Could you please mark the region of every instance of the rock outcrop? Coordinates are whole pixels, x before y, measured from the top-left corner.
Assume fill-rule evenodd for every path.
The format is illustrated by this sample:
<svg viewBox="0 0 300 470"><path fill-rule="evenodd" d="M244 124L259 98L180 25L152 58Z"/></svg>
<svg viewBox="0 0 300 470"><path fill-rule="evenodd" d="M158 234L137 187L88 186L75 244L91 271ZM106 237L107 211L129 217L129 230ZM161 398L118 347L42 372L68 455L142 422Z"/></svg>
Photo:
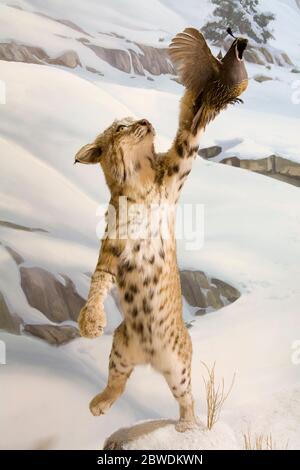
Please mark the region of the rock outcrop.
<svg viewBox="0 0 300 470"><path fill-rule="evenodd" d="M225 282L214 278L209 278L204 272L200 271L182 270L180 273L181 286L183 295L189 304L194 307L198 307L199 309L196 313L196 315L201 315L206 313L209 311L215 311L235 301L241 296L237 289Z"/></svg>
<svg viewBox="0 0 300 470"><path fill-rule="evenodd" d="M136 43L132 43L134 48L129 45L127 50L114 49L95 45L90 42L85 41L84 45L92 50L98 57L107 62L112 66L126 73L134 73L138 75L145 75L145 71L153 75L168 74L174 74L174 69L169 58L166 48L157 48ZM140 51L136 51L137 46Z"/></svg>
<svg viewBox="0 0 300 470"><path fill-rule="evenodd" d="M22 323L21 319L16 315L11 312L2 293L0 291L0 329L4 330L10 333L19 334L20 334L20 327Z"/></svg>
<svg viewBox="0 0 300 470"><path fill-rule="evenodd" d="M66 276L62 276L64 282L62 282L49 272L39 267L34 267L28 268L23 266L24 258L15 250L8 246L4 245L5 248L19 268L21 279L21 284L29 305L37 309L44 314L47 319L58 324L27 324L16 314L10 309L4 296L0 291L0 329L16 334L20 334L24 331L42 339L53 345L59 345L67 343L79 335L78 329L71 325L60 325L61 321L72 320L76 321L80 310L86 301L78 293L73 282ZM15 224L11 224L12 228L16 229ZM28 231L29 227L23 227Z"/></svg>
<svg viewBox="0 0 300 470"><path fill-rule="evenodd" d="M175 70L169 58L167 48L150 46L124 39L127 45L124 49L112 48L105 47L94 43L92 37L86 33L84 33L87 37L80 37L76 39L90 49L102 60L108 63L113 67L124 72L143 76L148 73L155 76L163 74L174 74ZM43 48L36 46L36 47L12 41L0 44L0 60L14 61L19 62L42 64L50 64L72 68L82 65L80 59L76 51L71 49L55 57L50 57ZM292 67L293 63L289 57L285 52L271 52L264 46L249 46L245 52L245 59L249 62L261 65L265 65L276 64L280 66L285 66ZM60 22L79 32L84 32L73 23L67 20L54 20ZM103 73L92 67L87 67L88 71L101 75ZM117 37L117 34L110 33L111 37ZM229 47L225 43L225 48Z"/></svg>
<svg viewBox="0 0 300 470"><path fill-rule="evenodd" d="M222 151L222 147L220 146L215 145L210 147L204 148L199 149L198 154L202 157L206 159L214 158L215 157L219 155Z"/></svg>
<svg viewBox="0 0 300 470"><path fill-rule="evenodd" d="M78 293L73 282L66 276L64 276L65 284L59 281L54 275L42 268L38 267L28 268L21 266L20 270L21 278L21 285L29 304L40 311L51 321L58 323L68 320L77 320L80 310L84 306L85 301Z"/></svg>
<svg viewBox="0 0 300 470"><path fill-rule="evenodd" d="M175 420L169 420L156 420L144 422L131 426L133 427L122 428L113 433L105 442L104 445L103 450L125 450L127 445L135 441L141 437L146 436L159 429L161 429L167 426L175 426L176 422Z"/></svg>
<svg viewBox="0 0 300 470"><path fill-rule="evenodd" d="M56 345L57 346L65 344L78 337L79 337L79 333L78 329L72 326L68 325L61 325L39 324L26 324L24 327L24 331L43 340L52 345Z"/></svg>
<svg viewBox="0 0 300 470"><path fill-rule="evenodd" d="M290 160L276 155L272 155L262 159L240 159L237 157L229 157L224 159L219 163L221 163L250 170L265 175L272 177L299 187L300 185L300 164L296 162Z"/></svg>
<svg viewBox="0 0 300 470"><path fill-rule="evenodd" d="M217 422L210 431L205 426L201 424L194 429L181 433L177 432L175 428L176 421L167 419L157 420L142 422L127 428L122 428L115 432L105 441L103 449L108 450L191 450L199 449L204 450L238 449L238 444L232 430L224 422Z"/></svg>
<svg viewBox="0 0 300 470"><path fill-rule="evenodd" d="M82 66L78 55L75 51L71 50L67 51L62 54L52 58L41 48L17 43L13 41L8 43L0 43L0 60L19 62L31 63L40 64L50 64L68 67L69 68L74 68L77 66Z"/></svg>
<svg viewBox="0 0 300 470"><path fill-rule="evenodd" d="M47 319L54 323L30 324L24 322L10 310L2 294L0 292L0 328L12 333L19 334L23 331L44 340L52 345L59 345L67 343L78 336L78 329L72 325L60 324L70 320L77 321L79 313L85 303L85 299L79 295L74 284L68 276L61 276L61 280L48 271L40 267L26 267L22 256L9 246L4 246L20 269L21 285L29 305L44 314ZM182 270L180 274L183 296L190 305L198 308L194 315L201 315L221 308L238 299L240 295L239 291L224 281L213 278L209 278L203 271ZM110 292L122 317L118 291L115 286Z"/></svg>
<svg viewBox="0 0 300 470"><path fill-rule="evenodd" d="M167 48L158 48L136 43L132 43L132 47L129 46L127 50L116 49L99 46L92 43L86 38L77 39L84 45L89 48L101 59L108 63L113 67L126 73L134 73L138 75L145 75L146 72L153 75L168 74L174 74L174 69L167 52ZM41 64L50 64L72 68L82 65L76 50L69 50L55 57L50 57L42 47L36 47L11 41L10 43L0 43L0 60L30 63ZM101 75L103 73L92 67L87 67L88 71Z"/></svg>
<svg viewBox="0 0 300 470"><path fill-rule="evenodd" d="M270 65L275 64L284 67L290 67L294 65L287 53L282 51L271 51L265 46L259 46L249 45L244 53L245 60L251 63L254 63L260 65Z"/></svg>

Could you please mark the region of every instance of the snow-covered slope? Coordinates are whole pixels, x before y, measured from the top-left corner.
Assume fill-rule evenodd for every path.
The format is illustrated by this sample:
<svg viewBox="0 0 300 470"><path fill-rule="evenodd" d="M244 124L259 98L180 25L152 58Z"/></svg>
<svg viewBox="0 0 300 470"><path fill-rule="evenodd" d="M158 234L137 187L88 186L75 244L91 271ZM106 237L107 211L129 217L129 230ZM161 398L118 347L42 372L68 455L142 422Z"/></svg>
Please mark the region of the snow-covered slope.
<svg viewBox="0 0 300 470"><path fill-rule="evenodd" d="M0 43L15 41L19 44L42 48L50 57L54 58L71 50L78 54L80 64L71 72L97 85L97 96L99 107L90 107L94 89L90 84L85 83L86 105L80 111L77 106L76 87L78 82L74 82L74 89L69 88L67 76L60 75L61 87L65 86L65 106L69 108L69 119L74 122L75 133L67 136L73 141L75 150L78 140L88 138L96 133L102 125L107 125L117 113L128 115L128 108L140 115L142 94L137 101L136 95L139 91L150 90L146 98L153 103L144 106L143 113L147 113L161 128L160 134L171 139L176 121L177 100L168 99L166 126L163 119L159 119L156 106L162 92L181 94L181 88L164 75L153 75L146 71L144 76L135 73L131 56L130 74L120 70L109 64L116 61L122 69L122 58L107 59L115 51L141 51L136 43L150 45L156 48L166 47L171 37L187 25L202 26L212 12L213 7L209 0L201 1L201 6L194 0L182 4L176 0L164 0L151 2L151 7L132 0L109 2L100 2L76 0L69 9L63 2L41 2L37 0L16 0L13 7L5 1L0 2L1 20ZM267 157L274 154L296 161L300 160L299 144L297 134L299 123L299 85L298 74L290 72L300 66L300 35L298 26L300 21L300 10L295 0L277 1L262 0L260 9L272 12L277 16L271 26L274 30L274 38L268 47L286 51L296 66L283 68L271 63L267 66L248 64L250 87L243 97L245 104L222 115L210 126L202 142L203 146L221 145L222 151L217 160L233 156L253 159ZM20 139L29 138L27 128L23 129L25 112L28 128L36 125L31 119L43 119L42 112L31 114L32 103L48 90L53 108L46 124L61 125L59 115L56 111L60 98L60 93L56 94L55 78L48 67L38 75L46 75L47 79L35 84L35 72L22 69L30 88L25 91L20 87L21 79L11 78L8 71L1 72L1 79L7 83L8 104L6 108L6 121L1 122L2 132L12 133L10 119L20 124ZM108 51L106 60L91 49L90 44ZM254 80L258 75L271 79L262 83ZM120 95L127 110L116 105ZM21 99L24 107L23 113L16 105ZM63 161L58 146L57 157L59 162ZM90 70L99 71L104 75L95 74ZM109 95L103 97L104 88ZM102 109L109 99L110 105ZM112 94L113 89L118 95Z"/></svg>
<svg viewBox="0 0 300 470"><path fill-rule="evenodd" d="M45 269L61 280L62 273L72 279L81 295L87 295L88 277L84 274L92 271L96 262L98 245L96 227L100 219L98 205L108 202L108 194L100 168L73 165L74 153L117 117L129 115L149 118L157 128L157 149L166 149L175 133L181 87L167 76L135 77L113 68L76 39L90 35L102 46L123 48L125 39L97 33L113 32L136 41L160 47L159 37L167 38L189 24L201 24L211 12L211 3L190 0L184 5L176 0L151 1L151 7L131 0L113 2L76 0L69 9L62 1L15 0L21 10L0 2L1 31L0 42L12 40L43 47L51 57L71 49L76 50L83 65L102 69L103 78L78 66L73 71L56 66L0 61L0 79L6 83L6 104L0 104L0 220L41 229L47 232L23 231L0 225L0 242L22 255L26 267L38 266ZM300 217L298 188L235 168L206 161L198 158L183 193L181 203L204 204L204 246L196 251L189 251L184 240L178 243L178 257L181 268L200 269L237 287L242 294L238 301L212 314L197 318L190 330L194 347L193 381L198 413L203 414L204 400L200 361L217 362L217 371L230 382L233 371L237 372L235 387L225 407L224 418L231 427L241 447L243 433L250 424L255 432L272 431L281 443L289 439L289 448L300 448L298 425L300 404L299 366L291 361L293 343L299 339L300 324L299 259ZM98 448L117 427L131 425L137 420L177 416L177 408L163 379L148 368L138 368L133 375L124 396L106 416L96 419L89 415L88 400L104 385L112 332L120 318L113 300L109 298L107 303L108 329L103 337L94 341L79 339L57 349L31 337L0 334L7 347L7 366L0 366L1 383L0 420L1 448ZM249 65L250 78L259 73L270 75L274 80L262 83L251 80L244 98L246 104L228 110L209 126L201 142L202 147L218 144L224 149L219 158L232 155L255 158L277 153L300 162L299 134L299 106L292 101L293 85L298 75L275 65L268 69L255 65ZM42 313L29 305L20 286L20 275L15 262L4 247L0 246L0 289L11 310L25 320L35 323L49 321ZM292 0L271 2L263 0L263 7L276 13L274 47L285 49L299 66L299 24L300 10ZM72 27L34 12L73 22ZM22 386L22 403L17 393ZM73 28L75 23L83 32Z"/></svg>
<svg viewBox="0 0 300 470"><path fill-rule="evenodd" d="M213 274L238 283L243 296L234 304L196 321L190 331L194 346L193 382L198 412L203 413L204 402L200 360L210 363L216 360L219 373L230 381L233 371L237 372L235 387L225 409L226 421L230 423L238 439L248 425L255 425L255 431L275 429L279 440L288 435L290 448L299 448L299 438L297 429L299 396L299 367L291 362L292 347L300 327L298 311L300 296L298 287L299 265L294 262L299 255L299 210L297 200L298 192L296 188L236 169L198 161L183 195L183 200L205 203L205 246L198 252L188 252L179 244L179 261L181 266L192 268L203 267ZM10 433L4 433L3 447L32 447L42 437L55 437L49 447L62 448L90 447L101 444L107 435L120 426L131 424L138 419L176 416L177 410L163 379L148 368L137 368L124 395L107 416L102 417L97 421L88 415L87 407L88 399L104 385L111 338L110 334L94 341L80 339L54 352L49 347L27 338L2 335L8 346L8 365L1 370L2 381L1 425L6 426L16 408L15 397L11 395L12 386L20 380L27 405L14 412L20 422L32 422L31 432L17 438ZM294 406L283 408L282 402L287 403L293 393L295 397ZM39 407L46 410L42 422L37 417ZM70 385L74 381L78 384L70 399ZM276 409L280 415L280 427L277 420ZM76 436L69 433L76 426ZM42 367L47 377L40 376ZM254 413L249 412L255 402ZM70 420L72 413L77 419ZM265 413L265 402L269 407ZM60 400L55 399L58 392Z"/></svg>

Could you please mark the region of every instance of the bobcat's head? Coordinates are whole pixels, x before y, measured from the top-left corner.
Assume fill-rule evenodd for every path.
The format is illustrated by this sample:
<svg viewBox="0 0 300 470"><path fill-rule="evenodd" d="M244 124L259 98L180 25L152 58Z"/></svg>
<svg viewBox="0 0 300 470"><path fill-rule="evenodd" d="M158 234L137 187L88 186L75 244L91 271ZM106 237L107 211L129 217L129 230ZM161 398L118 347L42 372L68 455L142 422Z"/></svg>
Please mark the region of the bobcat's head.
<svg viewBox="0 0 300 470"><path fill-rule="evenodd" d="M82 147L77 153L75 157L75 163L92 164L100 163L105 175L107 183L111 190L125 186L134 186L137 184L147 184L152 177L153 180L153 162L154 148L153 144L155 132L151 124L145 119L138 120L128 117L123 119L114 121L103 133L99 134L93 142Z"/></svg>

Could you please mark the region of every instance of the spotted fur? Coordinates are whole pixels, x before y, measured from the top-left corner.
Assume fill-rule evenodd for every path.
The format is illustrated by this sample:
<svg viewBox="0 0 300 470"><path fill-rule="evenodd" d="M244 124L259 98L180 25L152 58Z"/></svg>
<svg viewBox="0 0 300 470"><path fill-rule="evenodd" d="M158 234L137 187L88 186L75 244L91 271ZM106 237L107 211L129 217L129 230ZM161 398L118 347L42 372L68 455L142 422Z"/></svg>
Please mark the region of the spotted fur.
<svg viewBox="0 0 300 470"><path fill-rule="evenodd" d="M83 163L100 163L111 193L110 204L114 207L117 218L115 231L128 229L128 224L124 224L119 216L119 197L126 197L128 214L135 204L141 204L145 209L155 204L159 207L169 203L168 225L170 237L165 238L162 233L162 216L158 215L158 226L154 237L133 239L128 236L121 239L111 239L112 229L107 229L105 238L102 242L96 270L92 277L90 290L87 302L80 314L79 321L81 336L92 338L102 334L106 323L103 303L107 293L115 282L118 288L124 319L115 332L110 357L107 387L90 402L90 410L95 415L104 414L124 390L127 380L136 364L150 364L164 376L174 397L179 402L180 418L176 429L183 431L196 423L191 386L191 370L192 348L191 340L182 317L182 302L180 282L176 258L176 248L174 232L175 205L197 154L199 136L205 123L201 123L197 134L193 135L190 130L194 114L194 102L191 94L187 91L182 100L178 131L170 150L164 154L157 154L154 149L154 130L147 120L135 121L129 118L115 122L92 143L82 148L76 155L76 161ZM143 218L136 210L129 217L130 223L137 227L142 226Z"/></svg>

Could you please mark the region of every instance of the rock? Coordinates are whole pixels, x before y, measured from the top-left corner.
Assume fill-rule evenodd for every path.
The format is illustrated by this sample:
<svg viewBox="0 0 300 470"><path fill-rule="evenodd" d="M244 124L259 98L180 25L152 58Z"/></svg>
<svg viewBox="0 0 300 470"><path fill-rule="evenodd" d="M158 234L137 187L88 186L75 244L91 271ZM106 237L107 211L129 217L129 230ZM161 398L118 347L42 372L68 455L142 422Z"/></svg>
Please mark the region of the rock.
<svg viewBox="0 0 300 470"><path fill-rule="evenodd" d="M237 157L231 157L223 159L220 163L222 163L238 167L263 174L299 187L300 185L300 164L296 162L290 160L276 155L269 155L271 156L261 159L240 159Z"/></svg>
<svg viewBox="0 0 300 470"><path fill-rule="evenodd" d="M0 220L0 226L1 226L13 229L29 232L36 232L45 233L49 233L48 231L40 228L34 228L17 224L11 222Z"/></svg>
<svg viewBox="0 0 300 470"><path fill-rule="evenodd" d="M0 329L4 330L10 333L16 334L20 335L20 328L22 324L21 320L18 316L13 314L9 309L4 297L2 293L0 291Z"/></svg>
<svg viewBox="0 0 300 470"><path fill-rule="evenodd" d="M211 288L207 293L206 299L208 308L209 307L211 307L215 310L217 310L223 307L225 304L221 299L220 295L217 289L215 288Z"/></svg>
<svg viewBox="0 0 300 470"><path fill-rule="evenodd" d="M103 60L107 62L112 66L124 72L129 73L131 70L131 64L130 55L127 51L115 49L107 48L93 44L89 43L90 44L84 44L88 47L99 57Z"/></svg>
<svg viewBox="0 0 300 470"><path fill-rule="evenodd" d="M167 48L157 48L137 43L133 43L140 49L140 53L130 47L128 50L111 49L90 43L86 43L85 46L93 50L97 56L109 63L112 66L124 72L129 73L135 72L138 75L145 75L145 71L153 75L168 74L174 73L174 69L168 55ZM128 44L133 44L130 40Z"/></svg>
<svg viewBox="0 0 300 470"><path fill-rule="evenodd" d="M275 172L280 173L278 174L286 175L298 178L300 179L300 164L296 162L281 157L273 156L273 157L275 160Z"/></svg>
<svg viewBox="0 0 300 470"><path fill-rule="evenodd" d="M132 64L134 72L138 75L144 76L145 74L144 69L139 59L139 57L135 50L129 49L129 52L131 56Z"/></svg>
<svg viewBox="0 0 300 470"><path fill-rule="evenodd" d="M287 65L293 66L293 63L287 53L283 52L282 51L281 56L282 58Z"/></svg>
<svg viewBox="0 0 300 470"><path fill-rule="evenodd" d="M81 38L76 38L76 40L84 44L86 44L90 43L90 40L84 37L79 37Z"/></svg>
<svg viewBox="0 0 300 470"><path fill-rule="evenodd" d="M53 59L48 58L48 63L63 66L70 68L76 68L77 66L81 66L81 63L78 55L76 51L69 50L63 54Z"/></svg>
<svg viewBox="0 0 300 470"><path fill-rule="evenodd" d="M281 57L282 56L277 56L279 55L275 56L275 60L276 64L280 66L281 67L285 66L284 65L284 63Z"/></svg>
<svg viewBox="0 0 300 470"><path fill-rule="evenodd" d="M87 66L86 69L88 71L92 73L94 73L103 77L104 75L103 73L96 69L92 67Z"/></svg>
<svg viewBox="0 0 300 470"><path fill-rule="evenodd" d="M8 246L5 246L6 249L9 253L16 263L18 265L22 264L24 262L24 258L18 253L14 250Z"/></svg>
<svg viewBox="0 0 300 470"><path fill-rule="evenodd" d="M206 312L207 314L206 309L200 309L196 311L195 316L202 316L206 314Z"/></svg>
<svg viewBox="0 0 300 470"><path fill-rule="evenodd" d="M169 420L157 420L149 421L137 424L132 426L133 427L122 428L113 433L104 443L103 450L125 450L125 446L143 436L145 436L159 429L172 425L176 424L176 420Z"/></svg>
<svg viewBox="0 0 300 470"><path fill-rule="evenodd" d="M147 46L142 44L136 43L136 45L141 49L141 54L138 54L140 62L145 70L153 75L168 74L174 74L175 70L171 62L169 57L167 48L156 48L151 46Z"/></svg>
<svg viewBox="0 0 300 470"><path fill-rule="evenodd" d="M34 63L43 63L48 55L41 48L29 46L25 46L20 44L16 44L14 41L9 43L4 43L0 44L0 59L2 60L19 62Z"/></svg>
<svg viewBox="0 0 300 470"><path fill-rule="evenodd" d="M274 64L274 60L272 55L269 50L265 47L260 47L260 52L261 52L268 63Z"/></svg>
<svg viewBox="0 0 300 470"><path fill-rule="evenodd" d="M230 165L236 167L240 167L240 164L241 160L237 157L234 156L232 157L225 158L219 162L225 164Z"/></svg>
<svg viewBox="0 0 300 470"><path fill-rule="evenodd" d="M249 45L244 53L245 60L249 62L254 63L259 65L274 64L276 63L281 66L293 65L292 61L286 52L274 52L270 50L265 46L255 45Z"/></svg>
<svg viewBox="0 0 300 470"><path fill-rule="evenodd" d="M44 340L50 344L53 345L59 346L67 343L79 336L79 333L78 329L72 326L62 325L36 324L26 324L24 327L24 331L32 335Z"/></svg>
<svg viewBox="0 0 300 470"><path fill-rule="evenodd" d="M224 297L231 303L235 302L240 296L240 292L234 287L230 285L227 283L215 278L211 278L211 283L215 285L217 289L219 294Z"/></svg>
<svg viewBox="0 0 300 470"><path fill-rule="evenodd" d="M249 47L245 50L244 55L245 60L251 63L254 63L260 65L265 65L265 61L260 57L259 53L252 48L248 46Z"/></svg>
<svg viewBox="0 0 300 470"><path fill-rule="evenodd" d="M290 58L286 52L282 52L277 54L273 57L275 57L275 61L278 65L283 67L286 66L292 66L294 65Z"/></svg>
<svg viewBox="0 0 300 470"><path fill-rule="evenodd" d="M273 171L274 161L272 157L262 158L264 159L251 160L245 159L244 161L243 158L240 162L240 167L246 169L257 172L264 172L269 173Z"/></svg>
<svg viewBox="0 0 300 470"><path fill-rule="evenodd" d="M225 282L214 278L212 279L208 278L204 272L198 271L184 270L180 272L180 276L182 293L189 305L200 308L196 313L197 316L205 314L208 310L211 311L217 310L237 300L241 296L238 290Z"/></svg>
<svg viewBox="0 0 300 470"><path fill-rule="evenodd" d="M190 305L196 307L203 308L207 308L206 296L202 289L208 289L209 287L208 281L204 273L199 271L189 271L185 270L180 272L180 277L182 293L185 298Z"/></svg>
<svg viewBox="0 0 300 470"><path fill-rule="evenodd" d="M203 148L198 151L198 154L202 157L207 159L216 157L218 155L222 152L222 148L223 147L215 145L217 146L212 146L207 148Z"/></svg>
<svg viewBox="0 0 300 470"><path fill-rule="evenodd" d="M0 43L0 60L1 60L30 63L43 64L52 64L65 66L69 68L73 68L80 64L79 55L74 51L70 50L55 58L51 58L42 48L19 44L13 41L9 43Z"/></svg>
<svg viewBox="0 0 300 470"><path fill-rule="evenodd" d="M292 70L291 68L291 73L299 74L300 72L300 70L297 68L293 68Z"/></svg>
<svg viewBox="0 0 300 470"><path fill-rule="evenodd" d="M181 433L177 432L175 428L176 421L164 419L142 422L126 428L122 428L115 432L105 441L103 449L108 450L193 450L197 449L206 450L238 449L238 444L234 434L230 427L222 422L217 422L211 430L207 430L205 426L201 424L194 429Z"/></svg>
<svg viewBox="0 0 300 470"><path fill-rule="evenodd" d="M272 80L272 77L267 76L263 75L255 75L254 78L254 80L260 83L264 83L263 82Z"/></svg>
<svg viewBox="0 0 300 470"><path fill-rule="evenodd" d="M86 302L78 293L73 282L66 276L64 276L65 281L65 285L61 282L51 273L39 267L25 268L27 267L20 267L21 281L21 285L25 294L29 304L40 311L51 321L58 323L68 320L77 320L80 310Z"/></svg>

